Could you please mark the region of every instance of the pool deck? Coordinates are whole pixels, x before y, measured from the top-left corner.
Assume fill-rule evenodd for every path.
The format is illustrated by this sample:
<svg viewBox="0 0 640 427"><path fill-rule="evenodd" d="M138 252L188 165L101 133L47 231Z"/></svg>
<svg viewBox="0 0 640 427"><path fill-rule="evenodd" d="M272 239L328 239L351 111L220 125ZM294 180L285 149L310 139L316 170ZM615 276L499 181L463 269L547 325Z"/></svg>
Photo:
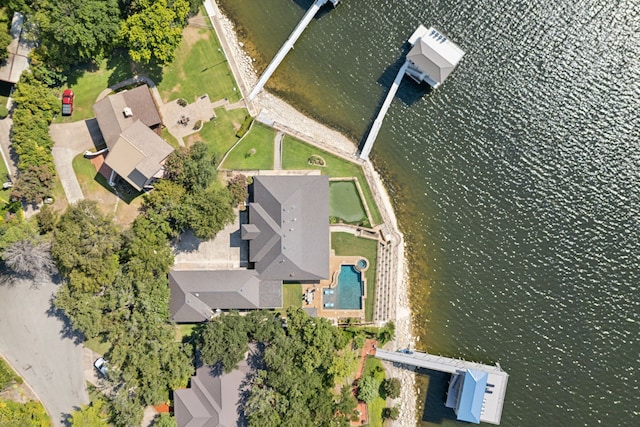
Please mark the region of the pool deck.
<svg viewBox="0 0 640 427"><path fill-rule="evenodd" d="M323 308L323 291L336 285L341 266L345 264L352 265L356 265L359 260L364 258L360 256L334 256L333 250L330 259L330 279L320 281L318 284L302 284L302 290L303 296L308 293L313 293L313 299L309 302L303 301L302 308L316 308L318 316L330 319L336 321L347 317L365 319L365 312L366 284L366 278L362 275L364 294L360 310L331 309Z"/></svg>

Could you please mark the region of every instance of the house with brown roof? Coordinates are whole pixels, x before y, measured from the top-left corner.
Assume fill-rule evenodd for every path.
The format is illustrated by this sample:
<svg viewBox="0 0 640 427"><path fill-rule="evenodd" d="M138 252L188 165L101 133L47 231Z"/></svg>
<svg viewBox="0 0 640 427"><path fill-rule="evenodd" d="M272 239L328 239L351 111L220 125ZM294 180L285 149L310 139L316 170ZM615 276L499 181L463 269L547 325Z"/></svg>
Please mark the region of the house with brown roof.
<svg viewBox="0 0 640 427"><path fill-rule="evenodd" d="M139 191L151 188L153 181L163 176L164 170L164 162L173 149L166 141L159 136L162 121L160 115L147 85L143 85L133 89L113 94L106 97L94 104L93 108L100 130L109 150L105 163L112 171L109 182L112 186L114 178L118 175Z"/></svg>
<svg viewBox="0 0 640 427"><path fill-rule="evenodd" d="M241 226L241 238L248 241L250 269L173 271L169 273L170 291L170 310L172 321L189 323L209 320L217 310L234 309L239 310L282 307L282 281L315 282L329 278L330 232L329 227L329 181L326 175L304 176L255 176L250 193L252 197L249 207L249 222Z"/></svg>

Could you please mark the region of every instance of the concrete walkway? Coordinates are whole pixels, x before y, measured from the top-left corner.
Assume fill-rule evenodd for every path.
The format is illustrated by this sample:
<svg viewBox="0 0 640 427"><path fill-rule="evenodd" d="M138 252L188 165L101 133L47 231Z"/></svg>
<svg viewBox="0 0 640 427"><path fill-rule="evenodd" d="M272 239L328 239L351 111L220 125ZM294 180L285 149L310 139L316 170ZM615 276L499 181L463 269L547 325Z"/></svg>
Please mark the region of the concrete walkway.
<svg viewBox="0 0 640 427"><path fill-rule="evenodd" d="M49 280L38 284L25 280L19 280L14 284L0 284L0 352L31 387L50 415L54 426L63 426L67 414L80 405L87 404L89 400L86 390L81 345L76 343L76 338L67 322L58 317L51 304L51 300L58 286Z"/></svg>
<svg viewBox="0 0 640 427"><path fill-rule="evenodd" d="M214 0L204 0L203 4L219 40L232 73L238 86L243 99L248 99L249 89L246 83L243 79L243 74L239 72L239 68L236 59L226 38L221 36L223 34L222 25L220 21L220 12L217 5ZM245 106L251 115L255 116L257 112L251 102L246 102Z"/></svg>
<svg viewBox="0 0 640 427"><path fill-rule="evenodd" d="M282 142L285 134L281 132L277 132L274 139L274 170L282 170Z"/></svg>

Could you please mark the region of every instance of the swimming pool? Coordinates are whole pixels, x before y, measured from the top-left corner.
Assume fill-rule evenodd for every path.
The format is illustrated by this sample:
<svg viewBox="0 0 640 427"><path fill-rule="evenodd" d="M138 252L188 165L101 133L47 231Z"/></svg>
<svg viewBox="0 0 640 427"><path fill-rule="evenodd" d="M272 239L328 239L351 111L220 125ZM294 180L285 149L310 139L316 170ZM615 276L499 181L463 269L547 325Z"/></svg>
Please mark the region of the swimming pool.
<svg viewBox="0 0 640 427"><path fill-rule="evenodd" d="M333 287L334 293L330 294L323 293L323 306L328 307L324 304L334 304L333 308L347 310L357 310L362 309L362 297L364 293L364 284L362 278L362 274L358 271L354 265L342 265L338 277L337 284Z"/></svg>

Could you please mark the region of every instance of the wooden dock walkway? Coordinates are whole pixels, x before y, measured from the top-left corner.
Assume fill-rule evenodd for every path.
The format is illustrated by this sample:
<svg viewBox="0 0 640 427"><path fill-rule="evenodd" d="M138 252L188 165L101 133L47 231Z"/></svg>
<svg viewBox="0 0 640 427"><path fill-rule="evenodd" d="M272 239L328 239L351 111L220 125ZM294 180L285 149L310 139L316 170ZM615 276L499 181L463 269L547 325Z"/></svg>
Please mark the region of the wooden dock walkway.
<svg viewBox="0 0 640 427"><path fill-rule="evenodd" d="M373 145L381 128L384 119L390 106L392 101L396 94L409 64L405 62L399 71L391 87L375 120L359 156L362 159L367 159L371 151Z"/></svg>
<svg viewBox="0 0 640 427"><path fill-rule="evenodd" d="M282 46L266 69L249 95L249 100L252 101L262 89L268 80L275 71L287 54L294 46L295 43L305 29L315 16L322 6L323 6L330 0L316 0L303 17L289 37Z"/></svg>

